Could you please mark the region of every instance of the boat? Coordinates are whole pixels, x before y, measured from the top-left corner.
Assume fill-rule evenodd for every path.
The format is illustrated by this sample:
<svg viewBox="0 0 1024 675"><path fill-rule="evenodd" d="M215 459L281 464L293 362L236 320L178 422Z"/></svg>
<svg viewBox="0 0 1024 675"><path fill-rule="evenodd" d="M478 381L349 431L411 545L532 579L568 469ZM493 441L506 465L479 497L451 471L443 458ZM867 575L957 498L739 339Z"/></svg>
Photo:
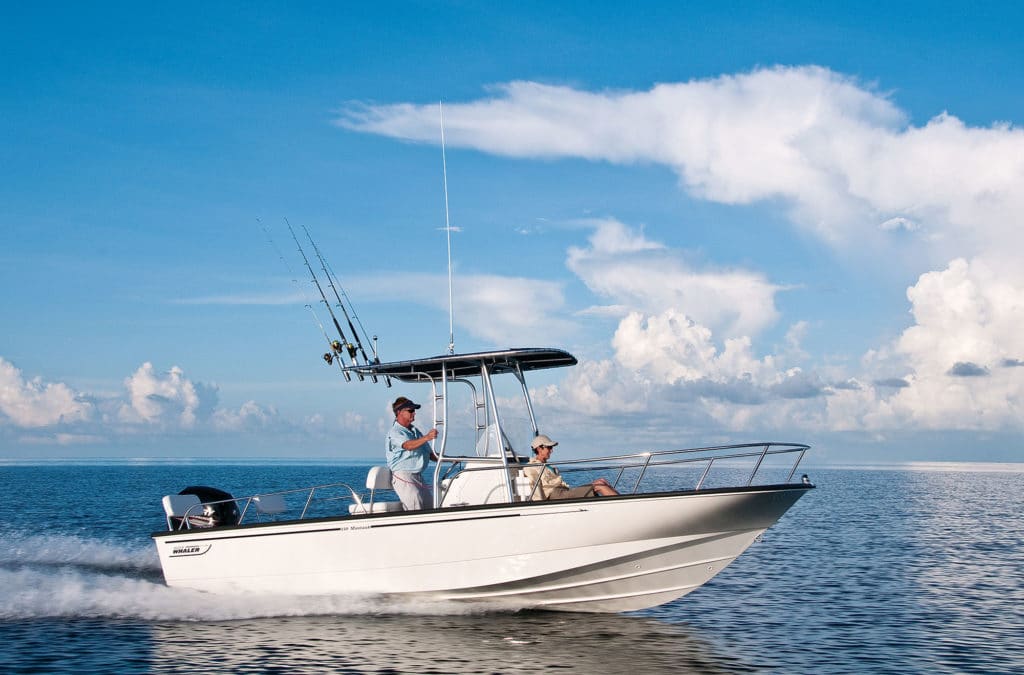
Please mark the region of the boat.
<svg viewBox="0 0 1024 675"><path fill-rule="evenodd" d="M647 609L686 596L722 571L814 487L806 475L794 478L808 446L800 443L766 442L638 452L553 462L570 483L582 484L601 474L616 488L618 495L541 501L526 471L528 444L513 441L513 411L524 421L527 438L541 434L525 377L533 372L577 365L575 356L556 348L514 348L382 363L376 358L341 366L346 376L429 388L425 405L439 434L433 446L438 459L432 471L433 508L406 512L393 494L387 466L371 467L365 485L335 483L239 497L198 485L163 498L168 529L152 534L167 585L210 592L309 595L375 594L425 600L477 603L484 607L610 613ZM469 402L470 413L460 418L452 401L456 391ZM498 388L497 383L510 384L514 399Z"/></svg>

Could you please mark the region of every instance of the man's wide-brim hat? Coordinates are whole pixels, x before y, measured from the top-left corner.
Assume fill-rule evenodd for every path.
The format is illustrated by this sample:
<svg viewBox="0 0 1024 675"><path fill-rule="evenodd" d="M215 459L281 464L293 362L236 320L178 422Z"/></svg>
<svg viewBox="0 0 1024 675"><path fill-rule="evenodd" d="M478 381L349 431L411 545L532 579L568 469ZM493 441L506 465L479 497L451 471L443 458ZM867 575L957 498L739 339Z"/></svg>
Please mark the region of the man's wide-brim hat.
<svg viewBox="0 0 1024 675"><path fill-rule="evenodd" d="M405 397L400 397L396 399L392 405L393 412L396 414L402 410L406 409L415 410L420 408L421 406L417 404Z"/></svg>
<svg viewBox="0 0 1024 675"><path fill-rule="evenodd" d="M542 446L548 446L553 447L558 445L558 443L554 441L546 435L540 434L533 439L531 443L531 448L535 450Z"/></svg>

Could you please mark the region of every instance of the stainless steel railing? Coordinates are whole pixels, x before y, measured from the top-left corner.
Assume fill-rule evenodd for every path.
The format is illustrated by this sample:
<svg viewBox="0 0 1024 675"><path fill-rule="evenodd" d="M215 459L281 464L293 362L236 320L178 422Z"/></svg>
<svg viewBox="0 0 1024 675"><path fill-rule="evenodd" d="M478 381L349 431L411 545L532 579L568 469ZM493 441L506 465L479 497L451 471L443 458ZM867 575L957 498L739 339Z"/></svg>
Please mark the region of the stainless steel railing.
<svg viewBox="0 0 1024 675"><path fill-rule="evenodd" d="M703 490L713 468L740 464L738 478L718 487L752 486L764 469L766 460L792 454L792 464L784 463L778 471L785 472L784 484L790 483L809 446L804 444L776 442L751 443L644 452L595 458L548 462L549 466L557 467L563 476L585 473L613 472L615 477L611 484L626 495L652 491L643 489L653 470L664 476L667 487L654 491ZM331 483L309 487L271 492L195 505L186 510L175 530L192 529L192 521L203 519L203 508L232 503L241 510L236 524L243 524L252 510L265 515L252 505L267 497L280 497L282 502L287 495L305 494L303 505L297 519L304 519L315 502L346 501L355 504L364 503L361 494L346 483ZM529 465L522 463L504 465L495 460L495 466L479 466L453 471L447 483L468 472L517 470ZM667 476L667 470L692 467L701 472L693 487L687 489L678 481L679 477ZM462 460L476 463L487 462L487 457L450 458L454 470ZM632 470L638 473L631 489L623 490L619 485ZM742 471L743 460L753 464L748 473ZM517 495L509 492L509 501L516 501ZM529 502L532 493L518 497ZM333 490L341 494L321 496ZM277 513L293 512L298 509L286 509Z"/></svg>
<svg viewBox="0 0 1024 675"><path fill-rule="evenodd" d="M556 467L570 484L572 474L614 473L614 479L609 481L620 493L633 494L652 491L650 471L657 468L660 477L664 477L670 469L693 468L701 473L691 487L681 484L682 477L677 475L675 481L666 480L670 485L661 491L675 491L685 489L699 490L704 489L713 468L724 466L739 471L739 475L729 482L717 487L737 487L753 485L760 475L766 473L766 461L781 456L792 455L792 464L787 459L783 467L772 467L774 474L786 477L773 483L790 483L809 446L803 444L775 442L751 443L645 452L592 458L548 462L547 466ZM468 473L502 471L506 469L500 458L488 457L449 458L453 463L440 489L453 483L459 474ZM535 464L509 462L508 469L515 471ZM621 484L632 473L637 474L631 488L623 488ZM534 484L528 496L519 495L520 499L530 500L538 487ZM516 494L508 494L509 501L516 501ZM749 469L742 470L743 462L749 463ZM462 466L463 461L474 466ZM479 464L494 464L485 467Z"/></svg>
<svg viewBox="0 0 1024 675"><path fill-rule="evenodd" d="M598 471L618 471L616 478L612 484L618 489L618 483L628 469L638 469L638 474L630 494L639 493L648 470L653 467L685 467L704 464L702 473L692 489L701 490L716 463L720 466L727 461L752 460L753 466L747 476L724 487L752 486L767 457L794 455L793 460L782 483L790 483L809 446L804 444L777 442L751 443L645 452L592 459L568 460L549 463L558 467L563 474Z"/></svg>
<svg viewBox="0 0 1024 675"><path fill-rule="evenodd" d="M362 498L358 492L346 483L331 483L309 487L261 493L245 497L205 502L188 508L180 518L180 522L176 530L192 529L193 521L203 522L205 508L228 504L234 504L239 510L238 525L243 524L251 508L260 515L277 515L298 509L288 508L285 499L287 495L305 494L301 511L297 519L305 518L311 506L316 502L345 501L358 504L362 503ZM267 497L280 497L285 509L276 512L260 511L252 505ZM317 496L332 490L344 490L346 493L330 496Z"/></svg>

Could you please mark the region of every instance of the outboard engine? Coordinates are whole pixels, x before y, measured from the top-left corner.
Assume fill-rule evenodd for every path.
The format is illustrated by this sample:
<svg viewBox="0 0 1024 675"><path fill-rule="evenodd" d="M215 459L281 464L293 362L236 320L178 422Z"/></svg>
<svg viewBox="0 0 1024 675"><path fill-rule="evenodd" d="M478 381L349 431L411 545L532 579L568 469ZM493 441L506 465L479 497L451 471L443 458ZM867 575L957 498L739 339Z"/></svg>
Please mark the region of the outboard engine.
<svg viewBox="0 0 1024 675"><path fill-rule="evenodd" d="M204 515L210 517L210 527L239 524L240 513L236 502L223 500L233 500L233 496L225 491L216 488L205 486L189 486L178 493L182 495L189 494L197 496L201 502L224 502L204 507Z"/></svg>

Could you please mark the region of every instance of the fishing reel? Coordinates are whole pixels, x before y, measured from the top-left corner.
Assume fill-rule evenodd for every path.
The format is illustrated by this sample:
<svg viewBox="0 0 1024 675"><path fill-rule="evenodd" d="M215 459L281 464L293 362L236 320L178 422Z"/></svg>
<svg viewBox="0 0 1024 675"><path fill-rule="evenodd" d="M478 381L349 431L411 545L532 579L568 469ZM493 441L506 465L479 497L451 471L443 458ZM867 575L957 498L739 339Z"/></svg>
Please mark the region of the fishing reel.
<svg viewBox="0 0 1024 675"><path fill-rule="evenodd" d="M343 349L347 352L350 358L355 363L357 356L357 349L355 345L351 343L343 343L337 340L333 340L330 345L335 355L341 355Z"/></svg>
<svg viewBox="0 0 1024 675"><path fill-rule="evenodd" d="M330 342L330 346L333 351L323 354L324 360L331 366L336 358L340 359L343 351L347 351L351 360L355 365L357 353L356 347L351 343L343 343L338 340L334 340ZM339 365L342 365L342 371L346 381L350 381L351 377L349 373L344 367L339 359ZM363 375L357 371L357 377L361 382L363 379Z"/></svg>
<svg viewBox="0 0 1024 675"><path fill-rule="evenodd" d="M340 354L342 346L339 341L335 340L330 343L333 352L324 353L322 357L328 365L333 365L336 357L340 357ZM342 373L346 381L351 381L351 376L344 368L343 364L339 358L339 366L342 366Z"/></svg>

